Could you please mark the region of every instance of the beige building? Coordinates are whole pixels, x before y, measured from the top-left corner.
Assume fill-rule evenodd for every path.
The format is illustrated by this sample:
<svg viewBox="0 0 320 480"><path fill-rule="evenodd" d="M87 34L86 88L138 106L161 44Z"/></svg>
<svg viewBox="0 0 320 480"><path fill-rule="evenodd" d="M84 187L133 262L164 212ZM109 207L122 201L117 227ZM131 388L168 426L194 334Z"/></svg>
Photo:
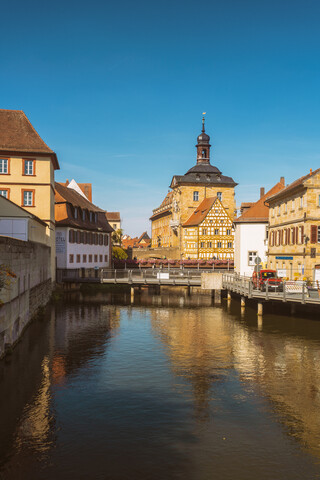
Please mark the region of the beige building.
<svg viewBox="0 0 320 480"><path fill-rule="evenodd" d="M195 210L187 221L183 224L184 248L185 258L196 259L233 259L234 253L234 236L232 220L223 206L220 200L215 196L210 198L205 198Z"/></svg>
<svg viewBox="0 0 320 480"><path fill-rule="evenodd" d="M204 118L202 124L202 131L197 140L197 158L196 165L189 169L185 175L177 175L173 176L170 186L171 189L160 206L153 210L153 214L150 219L152 223L152 248L164 248L166 252L166 256L170 258L170 247L174 253L172 258L188 258L188 254L185 250L184 230L183 225L205 198L218 198L228 216L232 221L234 217L236 208L234 194L234 187L237 185L231 177L224 176L221 171L210 163L210 137L205 133Z"/></svg>
<svg viewBox="0 0 320 480"><path fill-rule="evenodd" d="M320 280L320 168L295 181L281 191L265 200L269 206L269 234L268 267L278 271L279 276L290 280L294 279Z"/></svg>
<svg viewBox="0 0 320 480"><path fill-rule="evenodd" d="M46 223L46 243L51 249L51 270L50 275L53 280L55 279L55 242L54 193L54 172L59 166L56 154L49 148L34 129L23 111L11 110L0 110L0 194L39 218Z"/></svg>

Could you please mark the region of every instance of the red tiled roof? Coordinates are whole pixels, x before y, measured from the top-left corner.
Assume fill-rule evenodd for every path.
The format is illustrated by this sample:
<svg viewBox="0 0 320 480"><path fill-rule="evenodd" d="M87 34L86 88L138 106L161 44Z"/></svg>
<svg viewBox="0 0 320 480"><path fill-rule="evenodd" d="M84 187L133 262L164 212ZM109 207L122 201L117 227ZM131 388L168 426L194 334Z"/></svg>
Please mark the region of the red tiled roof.
<svg viewBox="0 0 320 480"><path fill-rule="evenodd" d="M113 221L120 222L120 212L105 212L107 220L109 221Z"/></svg>
<svg viewBox="0 0 320 480"><path fill-rule="evenodd" d="M314 171L310 170L310 173L297 179L286 187L280 192L272 195L269 195L267 199L265 200L268 201L273 200L281 196L281 197L287 195L287 193L296 188L303 185L303 183L314 175L320 172L320 168L319 168Z"/></svg>
<svg viewBox="0 0 320 480"><path fill-rule="evenodd" d="M186 222L182 225L183 227L199 225L206 217L213 205L217 198L218 197L210 197L204 199L195 210Z"/></svg>
<svg viewBox="0 0 320 480"><path fill-rule="evenodd" d="M23 111L19 110L12 110L0 109L0 153L5 154L11 153L40 154L50 156L52 160L55 169L60 169L59 164L55 152L49 148L36 131Z"/></svg>
<svg viewBox="0 0 320 480"><path fill-rule="evenodd" d="M142 233L138 240L138 244L139 243L143 240L148 241L150 241L150 238L146 231Z"/></svg>
<svg viewBox="0 0 320 480"><path fill-rule="evenodd" d="M107 232L112 232L113 230L106 218L105 211L96 206L87 200L76 191L56 182L55 185L55 220L57 226L69 226L91 230L97 230ZM80 212L79 212L78 217L74 219L73 208L76 207L96 213L97 213L97 222L92 222L86 217L84 221Z"/></svg>
<svg viewBox="0 0 320 480"><path fill-rule="evenodd" d="M241 216L234 220L234 223L263 222L267 222L269 218L269 207L264 203L269 196L274 195L281 191L285 188L283 183L279 182L273 187L264 195L248 209L244 212Z"/></svg>

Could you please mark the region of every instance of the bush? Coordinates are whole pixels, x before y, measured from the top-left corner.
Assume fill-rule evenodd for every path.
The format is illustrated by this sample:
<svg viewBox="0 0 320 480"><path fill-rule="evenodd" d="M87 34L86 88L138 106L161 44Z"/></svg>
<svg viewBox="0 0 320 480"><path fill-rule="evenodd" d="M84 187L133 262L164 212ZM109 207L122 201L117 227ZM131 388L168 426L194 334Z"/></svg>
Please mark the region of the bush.
<svg viewBox="0 0 320 480"><path fill-rule="evenodd" d="M113 254L113 258L116 259L124 260L128 258L128 256L126 252L120 247L113 247L112 250Z"/></svg>

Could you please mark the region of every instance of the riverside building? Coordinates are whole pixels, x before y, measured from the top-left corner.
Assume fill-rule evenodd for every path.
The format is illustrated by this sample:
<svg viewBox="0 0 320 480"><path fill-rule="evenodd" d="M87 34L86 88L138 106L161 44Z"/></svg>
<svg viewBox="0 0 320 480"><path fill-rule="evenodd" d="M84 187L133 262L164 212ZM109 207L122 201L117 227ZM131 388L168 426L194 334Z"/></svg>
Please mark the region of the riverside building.
<svg viewBox="0 0 320 480"><path fill-rule="evenodd" d="M202 239L198 238L200 245L189 246L197 240L189 241L190 237L188 225L184 225L192 215L196 215L197 209L205 199L219 199L219 213L221 205L231 224L235 214L235 208L234 187L238 184L230 177L222 175L221 171L210 163L210 138L205 131L204 117L202 123L202 131L197 138L196 150L197 150L196 164L183 175L174 175L170 185L170 190L159 207L153 210L153 214L150 219L152 223L152 238L150 255L166 256L167 258L184 259L195 255L195 251L202 254L207 258L208 252L213 257L215 252L209 247L209 251L201 248ZM227 244L232 242L232 238L221 230L219 241ZM217 239L214 235L206 237L205 241L214 243ZM233 258L233 244L228 251L229 258ZM218 257L224 258L221 252L216 252ZM227 254L226 250L223 255Z"/></svg>
<svg viewBox="0 0 320 480"><path fill-rule="evenodd" d="M49 276L54 282L55 278L55 229L54 206L54 171L60 168L55 152L48 147L33 127L23 111L0 109L0 194L39 218L46 224L46 244L51 248L51 260Z"/></svg>
<svg viewBox="0 0 320 480"><path fill-rule="evenodd" d="M55 183L55 202L56 236L57 270L59 280L64 270L78 269L82 276L93 276L99 269L111 267L112 256L111 233L113 230L106 218L105 211L96 206L88 200L83 192L78 190L76 182L67 185L59 183Z"/></svg>
<svg viewBox="0 0 320 480"><path fill-rule="evenodd" d="M269 234L268 267L277 270L279 276L292 280L297 279L301 280L320 281L320 168L298 179L279 192L267 198L266 202L269 206Z"/></svg>

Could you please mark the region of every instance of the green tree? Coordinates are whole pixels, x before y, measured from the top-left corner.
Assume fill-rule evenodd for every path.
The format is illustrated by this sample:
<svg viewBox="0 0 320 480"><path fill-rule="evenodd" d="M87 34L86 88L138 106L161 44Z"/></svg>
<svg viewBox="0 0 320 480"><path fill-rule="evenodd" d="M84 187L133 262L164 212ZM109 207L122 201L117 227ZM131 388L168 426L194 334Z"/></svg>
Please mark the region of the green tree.
<svg viewBox="0 0 320 480"><path fill-rule="evenodd" d="M112 241L114 245L117 245L121 247L123 231L122 229L116 229L112 234Z"/></svg>
<svg viewBox="0 0 320 480"><path fill-rule="evenodd" d="M114 246L113 249L113 258L116 259L122 259L124 260L128 258L128 256L126 252L120 247Z"/></svg>

